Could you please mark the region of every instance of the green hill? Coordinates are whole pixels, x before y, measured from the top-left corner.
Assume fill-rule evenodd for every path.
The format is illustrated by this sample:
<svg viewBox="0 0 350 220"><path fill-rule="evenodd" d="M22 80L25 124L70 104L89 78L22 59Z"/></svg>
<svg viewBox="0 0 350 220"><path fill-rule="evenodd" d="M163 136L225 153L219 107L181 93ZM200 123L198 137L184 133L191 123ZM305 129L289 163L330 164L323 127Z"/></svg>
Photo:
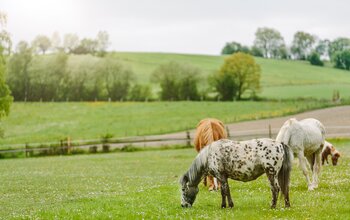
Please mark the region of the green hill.
<svg viewBox="0 0 350 220"><path fill-rule="evenodd" d="M336 69L330 66L320 67L310 65L307 61L278 60L259 58L255 58L262 68L262 76L261 80L262 90L260 96L270 98L290 98L305 97L324 98L331 99L334 90L339 90L341 97L350 97L350 72ZM137 76L139 82L148 83L151 75L155 68L161 64L171 61L175 61L190 64L197 67L202 70L202 85L207 86L207 82L206 77L210 74L218 70L224 61L225 56L195 55L156 53L141 53L120 52L111 54L124 64L132 68Z"/></svg>

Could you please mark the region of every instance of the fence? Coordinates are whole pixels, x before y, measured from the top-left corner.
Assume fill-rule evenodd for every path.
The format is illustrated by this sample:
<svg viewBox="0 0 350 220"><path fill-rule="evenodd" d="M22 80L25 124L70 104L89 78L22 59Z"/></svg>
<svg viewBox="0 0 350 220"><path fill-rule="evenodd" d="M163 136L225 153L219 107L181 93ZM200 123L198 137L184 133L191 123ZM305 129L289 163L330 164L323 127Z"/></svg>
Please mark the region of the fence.
<svg viewBox="0 0 350 220"><path fill-rule="evenodd" d="M190 146L193 141L194 132L193 130L180 133L164 135L144 136L121 138L114 138L102 137L101 139L72 141L70 138L56 142L40 143L36 143L21 145L17 144L13 145L9 145L9 148L4 150L0 150L0 156L6 154L17 154L21 153L28 157L35 155L52 155L71 154L78 153L87 149L89 153L108 152L116 149L120 149L122 150L130 146L139 148L152 147L158 147L176 145L181 145ZM266 129L250 130L230 132L228 126L226 129L229 139L240 140L265 137L273 138L277 135L278 129L272 129L270 124ZM332 127L327 127L327 137L350 137L350 126L334 126Z"/></svg>

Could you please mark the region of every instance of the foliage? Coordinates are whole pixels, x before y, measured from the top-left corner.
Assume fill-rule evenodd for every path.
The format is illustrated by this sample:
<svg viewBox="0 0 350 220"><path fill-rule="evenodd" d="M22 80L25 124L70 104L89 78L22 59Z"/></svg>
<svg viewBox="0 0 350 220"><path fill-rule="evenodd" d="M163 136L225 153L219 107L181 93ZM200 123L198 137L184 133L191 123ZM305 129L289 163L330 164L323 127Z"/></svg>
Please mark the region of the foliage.
<svg viewBox="0 0 350 220"><path fill-rule="evenodd" d="M329 57L332 58L335 54L335 53L344 51L345 50L349 50L350 48L350 38L343 38L341 37L334 40L335 41L330 42L329 49Z"/></svg>
<svg viewBox="0 0 350 220"><path fill-rule="evenodd" d="M341 69L350 70L350 49L346 49L348 50L340 51L337 52L333 55L332 60L333 62L335 67Z"/></svg>
<svg viewBox="0 0 350 220"><path fill-rule="evenodd" d="M17 44L16 52L9 58L8 65L8 73L7 82L9 86L16 101L25 101L28 99L29 91L29 73L28 69L31 61L33 57L32 52L32 47L31 49L26 41L22 41Z"/></svg>
<svg viewBox="0 0 350 220"><path fill-rule="evenodd" d="M268 58L282 58L284 55L280 53L285 51L282 49L286 47L285 46L284 40L279 31L276 30L271 28L258 28L255 34L254 47L258 49L263 53L263 57Z"/></svg>
<svg viewBox="0 0 350 220"><path fill-rule="evenodd" d="M5 80L6 66L6 61L4 53L9 50L9 49L11 45L11 38L10 40L8 33L4 30L2 25L6 24L6 15L0 12L0 119L8 115L10 111L10 107L12 103L13 99L14 98L10 95L10 91L8 85L7 85Z"/></svg>
<svg viewBox="0 0 350 220"><path fill-rule="evenodd" d="M250 96L254 97L256 93L260 90L260 78L261 70L259 65L255 62L254 58L250 55L242 53L236 53L226 58L225 62L218 73L215 74L214 79L214 85L217 91L220 95L223 100L231 100L234 98L241 99L243 94L250 91Z"/></svg>
<svg viewBox="0 0 350 220"><path fill-rule="evenodd" d="M320 40L317 45L315 49L316 52L321 56L328 56L329 54L330 41L326 39L324 40Z"/></svg>
<svg viewBox="0 0 350 220"><path fill-rule="evenodd" d="M228 42L228 44L227 42L222 50L221 54L231 54L239 52L250 53L250 51L248 47L246 46L242 46L240 43L236 42Z"/></svg>
<svg viewBox="0 0 350 220"><path fill-rule="evenodd" d="M45 53L51 46L51 42L49 38L47 36L43 35L39 35L33 40L32 44L33 50L38 50L42 52L42 54L46 54Z"/></svg>
<svg viewBox="0 0 350 220"><path fill-rule="evenodd" d="M314 44L315 44L316 40L315 37L310 34L305 32L299 31L294 34L293 43L292 41L291 51L295 58L298 59L302 60L306 60L311 52Z"/></svg>
<svg viewBox="0 0 350 220"><path fill-rule="evenodd" d="M64 35L63 44L63 48L66 52L70 53L79 46L79 39L78 35L74 34L66 34Z"/></svg>
<svg viewBox="0 0 350 220"><path fill-rule="evenodd" d="M195 100L199 99L199 96L197 88L198 79L200 72L197 68L187 65L180 64L176 62L171 62L161 65L153 72L152 77L152 81L160 84L161 89L160 96L161 100L184 100L188 99L191 100Z"/></svg>
<svg viewBox="0 0 350 220"><path fill-rule="evenodd" d="M131 70L126 68L122 65L116 60L110 57L106 57L108 58L101 59L98 65L97 69L97 73L100 74L101 79L103 80L104 86L107 92L107 96L113 100L126 100L130 89L131 83L134 79L134 74Z"/></svg>
<svg viewBox="0 0 350 220"><path fill-rule="evenodd" d="M325 65L324 64L322 60L320 59L320 55L315 51L313 52L312 52L308 59L312 65L321 66Z"/></svg>
<svg viewBox="0 0 350 220"><path fill-rule="evenodd" d="M129 96L129 100L134 101L146 101L150 99L152 95L151 90L151 88L147 85L135 84L131 89Z"/></svg>

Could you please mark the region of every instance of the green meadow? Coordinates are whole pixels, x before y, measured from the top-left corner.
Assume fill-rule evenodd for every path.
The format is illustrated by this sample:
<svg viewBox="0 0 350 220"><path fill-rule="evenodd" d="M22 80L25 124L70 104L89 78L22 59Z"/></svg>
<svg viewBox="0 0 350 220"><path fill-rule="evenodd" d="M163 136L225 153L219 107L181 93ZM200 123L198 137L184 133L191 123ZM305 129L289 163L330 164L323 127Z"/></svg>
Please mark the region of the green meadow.
<svg viewBox="0 0 350 220"><path fill-rule="evenodd" d="M334 90L339 90L341 97L350 97L350 72L333 68L329 63L324 67L313 66L308 62L304 61L284 60L267 59L255 57L255 61L262 67L261 82L262 89L260 95L260 97L281 99L288 98L313 97L318 98L331 99ZM225 56L197 55L157 53L137 53L117 52L110 54L115 58L125 65L131 68L136 74L138 82L147 84L150 83L150 77L153 71L161 64L172 61L189 64L197 67L202 71L200 88L207 88L207 76L217 71L224 62ZM76 62L83 59L83 56L72 56L71 60ZM153 88L157 86L152 84Z"/></svg>
<svg viewBox="0 0 350 220"><path fill-rule="evenodd" d="M329 102L322 102L314 100L281 101L270 101L218 102L112 102L82 102L60 103L48 102L50 103L13 103L10 115L1 122L5 133L4 138L0 139L1 148L8 148L8 144L21 144L23 148L25 143L59 142L59 140L69 137L73 140L84 140L99 139L103 135L110 134L116 137L122 137L144 135L159 134L186 130L194 128L201 119L208 117L213 117L221 120L226 123L274 117L292 114L313 109L322 108L333 105Z"/></svg>
<svg viewBox="0 0 350 220"><path fill-rule="evenodd" d="M0 191L1 195L0 204L0 216L4 219L349 219L350 194L349 190L350 140L330 140L342 154L338 166L323 166L320 178L319 188L314 191L307 191L306 181L295 160L293 166L290 192L291 208L285 210L281 197L276 209L270 209L271 194L268 181L265 174L254 181L245 183L229 180L231 192L235 205L233 209L220 209L221 197L220 192L208 192L201 182L199 193L193 207L185 209L180 206L180 197L179 178L189 167L196 154L195 149L144 151L129 153L92 154L73 156L62 156L21 159L12 159L0 160Z"/></svg>

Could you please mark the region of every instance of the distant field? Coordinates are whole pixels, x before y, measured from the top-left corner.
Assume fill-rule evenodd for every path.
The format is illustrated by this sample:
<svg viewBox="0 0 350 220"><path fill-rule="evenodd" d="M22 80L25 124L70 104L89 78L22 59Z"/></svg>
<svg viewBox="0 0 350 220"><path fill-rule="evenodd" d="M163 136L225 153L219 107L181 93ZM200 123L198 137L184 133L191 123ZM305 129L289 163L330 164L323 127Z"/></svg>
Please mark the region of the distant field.
<svg viewBox="0 0 350 220"><path fill-rule="evenodd" d="M339 89L342 97L350 97L350 71L340 70L333 68L329 65L322 67L313 66L304 61L276 60L271 59L255 58L262 68L262 76L261 80L262 90L261 96L271 98L285 98L308 97L323 98L330 99L334 90ZM131 67L137 76L138 81L142 83L149 83L150 76L156 67L162 64L171 61L190 64L196 66L202 70L202 78L200 87L207 87L207 82L206 77L218 70L223 63L225 56L194 55L155 53L133 53L119 52L112 55L126 65ZM289 88L293 90L286 96ZM323 90L326 86L327 90Z"/></svg>
<svg viewBox="0 0 350 220"><path fill-rule="evenodd" d="M254 181L245 183L229 180L232 195L235 205L234 209L220 209L221 197L220 192L208 192L200 183L200 191L192 209L183 209L180 205L180 192L178 180L190 165L196 154L194 149L151 151L127 153L96 154L90 155L45 157L24 159L12 159L0 160L0 207L0 218L9 219L349 219L350 190L349 174L350 158L350 141L333 141L335 145L342 154L338 166L324 166L320 178L319 188L311 192L307 191L306 181L295 160L293 165L290 194L291 208L284 210L282 199L279 198L276 210L269 209L271 197L269 184L265 174Z"/></svg>
<svg viewBox="0 0 350 220"><path fill-rule="evenodd" d="M179 131L195 127L200 120L207 117L214 117L220 119L226 123L263 118L275 117L328 106L328 103L308 100L304 101L268 102L255 102L251 101L241 102L153 102L146 103L128 102L86 102L64 103L13 103L10 116L3 120L2 125L5 131L5 137L0 140L1 147L6 147L6 144L17 144L49 142L53 141L56 142L69 136L74 140L99 139L102 135L111 134L116 137L157 134Z"/></svg>

